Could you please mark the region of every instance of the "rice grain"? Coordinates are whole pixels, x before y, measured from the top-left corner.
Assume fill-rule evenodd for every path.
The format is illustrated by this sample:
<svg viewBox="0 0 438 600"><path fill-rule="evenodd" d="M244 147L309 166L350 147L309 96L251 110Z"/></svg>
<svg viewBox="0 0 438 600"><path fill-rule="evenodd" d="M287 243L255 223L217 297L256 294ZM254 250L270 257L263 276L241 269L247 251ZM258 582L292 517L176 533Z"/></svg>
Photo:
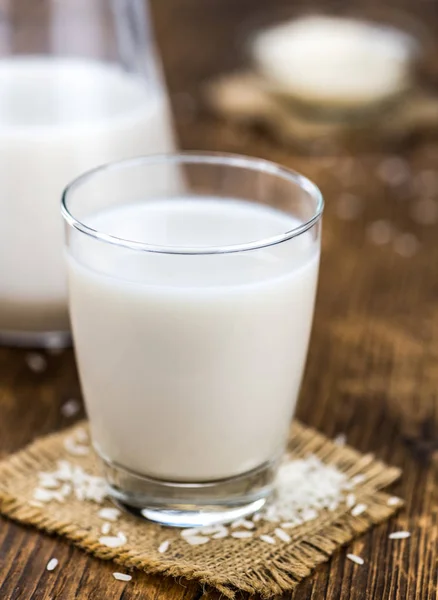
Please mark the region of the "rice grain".
<svg viewBox="0 0 438 600"><path fill-rule="evenodd" d="M272 536L263 534L265 535L259 535L259 539L265 542L273 545L277 543L276 542L274 538Z"/></svg>
<svg viewBox="0 0 438 600"><path fill-rule="evenodd" d="M276 536L281 540L287 543L291 541L291 538L289 534L284 531L280 528L276 528L275 531Z"/></svg>
<svg viewBox="0 0 438 600"><path fill-rule="evenodd" d="M366 504L362 504L360 503L353 507L353 508L351 511L351 515L354 516L359 516L365 512L367 512L366 511L368 507Z"/></svg>
<svg viewBox="0 0 438 600"><path fill-rule="evenodd" d="M54 558L53 558L51 559L50 559L46 567L46 570L49 571L53 571L58 565L58 559Z"/></svg>
<svg viewBox="0 0 438 600"><path fill-rule="evenodd" d="M103 536L98 539L99 543L107 547L112 548L116 548L122 546L127 543L127 538L123 533L119 532L116 536Z"/></svg>
<svg viewBox="0 0 438 600"><path fill-rule="evenodd" d="M356 496L352 493L351 493L346 496L346 504L348 508L353 508L354 505L355 507L356 501Z"/></svg>
<svg viewBox="0 0 438 600"><path fill-rule="evenodd" d="M399 531L389 534L389 539L394 540L408 539L411 535L411 533L407 531Z"/></svg>
<svg viewBox="0 0 438 600"><path fill-rule="evenodd" d="M359 485L365 482L366 480L366 479L365 475L361 474L356 474L358 475L353 476L350 481L354 486Z"/></svg>
<svg viewBox="0 0 438 600"><path fill-rule="evenodd" d="M241 539L252 538L253 536L252 532L248 531L236 531L238 532L233 532L231 533L231 537L238 539Z"/></svg>
<svg viewBox="0 0 438 600"><path fill-rule="evenodd" d="M401 503L401 499L397 497L393 496L393 497L388 498L387 503L388 506L396 506L400 504Z"/></svg>
<svg viewBox="0 0 438 600"><path fill-rule="evenodd" d="M168 549L170 545L170 541L168 540L166 540L162 542L159 547L158 550L159 553L165 553Z"/></svg>
<svg viewBox="0 0 438 600"><path fill-rule="evenodd" d="M105 507L107 508L103 508L98 511L98 516L103 519L107 521L115 522L120 517L121 513L122 512L118 509L113 507Z"/></svg>
<svg viewBox="0 0 438 600"><path fill-rule="evenodd" d="M253 522L246 519L239 519L231 523L231 528L237 528L242 527L249 530L253 529L255 526Z"/></svg>
<svg viewBox="0 0 438 600"><path fill-rule="evenodd" d="M101 527L101 533L105 536L106 536L110 533L111 529L111 523L107 522L105 522Z"/></svg>
<svg viewBox="0 0 438 600"><path fill-rule="evenodd" d="M364 559L354 554L348 554L346 555L347 559L348 559L358 565L363 565L364 563Z"/></svg>
<svg viewBox="0 0 438 600"><path fill-rule="evenodd" d="M191 536L187 536L184 538L186 542L193 546L198 545L202 545L207 543L211 540L208 537L199 535L193 535Z"/></svg>
<svg viewBox="0 0 438 600"><path fill-rule="evenodd" d="M115 572L114 571L113 576L116 580L127 582L132 580L132 576L131 575L117 572Z"/></svg>

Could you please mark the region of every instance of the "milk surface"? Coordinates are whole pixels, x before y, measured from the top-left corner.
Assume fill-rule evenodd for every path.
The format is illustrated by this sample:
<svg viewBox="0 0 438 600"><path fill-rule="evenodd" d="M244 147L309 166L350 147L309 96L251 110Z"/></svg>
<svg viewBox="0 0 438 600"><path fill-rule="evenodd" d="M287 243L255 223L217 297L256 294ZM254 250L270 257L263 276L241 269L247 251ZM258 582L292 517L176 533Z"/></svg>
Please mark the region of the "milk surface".
<svg viewBox="0 0 438 600"><path fill-rule="evenodd" d="M299 390L311 326L319 260L319 247L311 231L283 243L256 250L230 254L184 255L135 251L101 242L76 232L72 237L67 257L72 325L82 385L95 443L100 453L116 463L141 474L172 481L210 481L244 473L278 456L283 450ZM153 244L198 248L245 243L276 235L296 227L299 222L278 210L244 201L207 198L174 198L122 206L88 217L86 224L92 228L122 238Z"/></svg>
<svg viewBox="0 0 438 600"><path fill-rule="evenodd" d="M103 163L141 154L168 152L174 149L166 99L135 76L127 74L113 66L81 59L32 57L0 59L0 331L23 331L68 330L68 324L65 270L62 254L63 227L59 209L61 193L66 184L84 171Z"/></svg>

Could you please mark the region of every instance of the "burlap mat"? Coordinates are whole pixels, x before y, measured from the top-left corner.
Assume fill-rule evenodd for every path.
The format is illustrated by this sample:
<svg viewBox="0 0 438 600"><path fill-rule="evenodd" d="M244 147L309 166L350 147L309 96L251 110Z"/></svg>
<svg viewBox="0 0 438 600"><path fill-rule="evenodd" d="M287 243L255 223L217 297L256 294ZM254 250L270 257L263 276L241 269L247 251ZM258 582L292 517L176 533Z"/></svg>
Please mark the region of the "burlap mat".
<svg viewBox="0 0 438 600"><path fill-rule="evenodd" d="M387 466L370 455L363 455L349 447L339 445L313 430L295 422L292 427L289 449L293 458L303 458L312 453L326 463L334 465L351 479L360 474L363 482L355 486L356 501L367 505L367 511L355 517L345 503L334 512L324 511L315 519L290 530L291 542L272 545L259 539L260 535L271 534L275 525L262 521L257 523L255 535L250 539L235 539L230 537L214 540L202 546L191 546L181 536L181 531L143 522L124 513L114 525L113 532L123 531L127 538L126 544L118 548L108 548L100 543L102 521L97 512L104 506L112 506L107 499L102 505L69 497L65 502L35 503L34 491L38 484L38 472L56 470L58 460L66 460L92 474L99 474L99 463L92 452L84 456L74 456L65 449L65 440L75 434L78 427L40 439L25 449L0 463L0 511L11 518L49 532L64 536L80 547L100 558L111 560L128 568L136 568L147 572L198 580L202 584L215 588L231 599L240 590L268 597L291 590L319 564L325 561L341 546L349 542L354 536L387 519L401 504L393 506L387 495L379 491L397 479L400 474L398 469ZM162 554L157 550L166 539L170 542L168 550Z"/></svg>

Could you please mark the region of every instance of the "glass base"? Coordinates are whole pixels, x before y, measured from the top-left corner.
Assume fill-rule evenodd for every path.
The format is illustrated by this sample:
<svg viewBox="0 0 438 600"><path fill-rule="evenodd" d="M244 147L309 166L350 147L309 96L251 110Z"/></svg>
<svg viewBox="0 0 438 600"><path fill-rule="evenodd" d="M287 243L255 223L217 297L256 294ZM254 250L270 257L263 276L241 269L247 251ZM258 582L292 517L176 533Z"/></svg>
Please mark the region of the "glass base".
<svg viewBox="0 0 438 600"><path fill-rule="evenodd" d="M27 348L58 349L66 348L72 346L72 339L69 331L30 332L16 331L0 331L0 346Z"/></svg>
<svg viewBox="0 0 438 600"><path fill-rule="evenodd" d="M183 483L162 481L135 473L112 462L100 454L104 465L105 476L109 484L111 498L122 508L137 516L163 525L177 527L194 527L228 523L250 515L261 509L273 491L273 485L279 462L279 458L269 462L249 472L235 477L204 483Z"/></svg>

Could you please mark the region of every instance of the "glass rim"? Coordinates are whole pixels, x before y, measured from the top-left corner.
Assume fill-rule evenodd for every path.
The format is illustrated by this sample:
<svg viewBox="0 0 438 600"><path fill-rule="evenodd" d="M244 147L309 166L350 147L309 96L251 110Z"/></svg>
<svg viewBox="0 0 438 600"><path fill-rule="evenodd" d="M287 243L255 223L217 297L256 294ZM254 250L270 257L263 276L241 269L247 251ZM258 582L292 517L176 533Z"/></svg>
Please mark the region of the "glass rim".
<svg viewBox="0 0 438 600"><path fill-rule="evenodd" d="M68 225L79 231L100 241L129 249L164 254L195 255L202 255L234 253L261 249L282 243L298 236L312 228L321 218L324 207L324 202L322 194L317 186L311 180L295 171L269 160L230 153L220 152L184 151L165 154L148 155L107 163L87 171L76 178L67 185L62 193L61 204L61 214ZM120 238L92 228L74 216L68 207L68 201L71 195L79 188L97 175L112 171L144 165L151 166L164 164L197 164L214 165L228 167L243 168L276 176L298 186L307 193L315 202L315 209L311 217L299 225L285 232L257 240L239 244L212 246L182 246L160 245Z"/></svg>

